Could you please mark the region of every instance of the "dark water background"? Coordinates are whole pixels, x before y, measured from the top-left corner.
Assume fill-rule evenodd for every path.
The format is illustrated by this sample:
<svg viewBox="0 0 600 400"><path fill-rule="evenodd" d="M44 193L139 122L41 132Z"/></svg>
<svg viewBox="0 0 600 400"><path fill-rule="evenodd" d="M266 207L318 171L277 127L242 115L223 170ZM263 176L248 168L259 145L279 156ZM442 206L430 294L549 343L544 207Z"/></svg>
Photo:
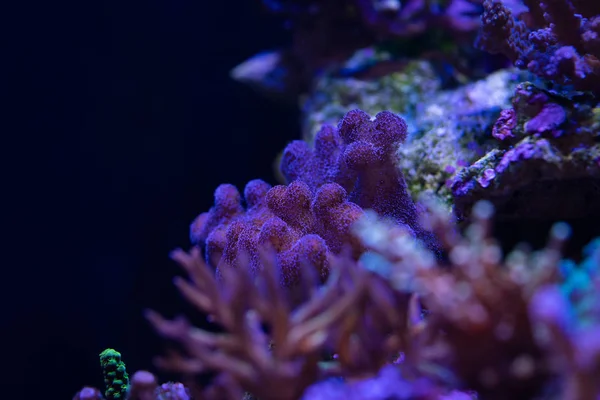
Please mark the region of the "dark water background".
<svg viewBox="0 0 600 400"><path fill-rule="evenodd" d="M261 178L272 181L272 160L289 140L299 137L296 110L275 105L229 79L228 70L256 52L284 44L287 40L277 21L262 13L258 1L136 0L132 1L24 2L3 6L4 52L4 121L10 121L3 130L3 184L5 240L2 287L2 399L69 399L84 384L101 386L102 379L97 356L104 347L113 347L123 352L129 371L150 367L150 359L163 348L141 316L143 307L153 307L170 315L182 305L171 284L171 277L179 271L167 257L171 248L188 246L188 227L193 217L211 206L213 189L225 181L242 187L248 179Z"/></svg>

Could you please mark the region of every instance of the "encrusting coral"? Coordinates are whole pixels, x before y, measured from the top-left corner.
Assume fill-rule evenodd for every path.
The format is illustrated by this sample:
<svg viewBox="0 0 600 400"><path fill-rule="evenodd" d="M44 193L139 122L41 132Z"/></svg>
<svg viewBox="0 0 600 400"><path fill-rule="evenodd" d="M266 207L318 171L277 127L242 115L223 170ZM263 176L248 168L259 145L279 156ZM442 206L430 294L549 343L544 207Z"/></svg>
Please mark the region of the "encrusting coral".
<svg viewBox="0 0 600 400"><path fill-rule="evenodd" d="M457 173L450 183L456 212L464 215L477 200L487 199L493 202L502 218L563 219L600 215L600 156L598 106L594 100L585 94L545 89L540 83L524 82L517 86L512 102L512 107L503 110L491 131L491 136L498 140L498 144L475 162Z"/></svg>

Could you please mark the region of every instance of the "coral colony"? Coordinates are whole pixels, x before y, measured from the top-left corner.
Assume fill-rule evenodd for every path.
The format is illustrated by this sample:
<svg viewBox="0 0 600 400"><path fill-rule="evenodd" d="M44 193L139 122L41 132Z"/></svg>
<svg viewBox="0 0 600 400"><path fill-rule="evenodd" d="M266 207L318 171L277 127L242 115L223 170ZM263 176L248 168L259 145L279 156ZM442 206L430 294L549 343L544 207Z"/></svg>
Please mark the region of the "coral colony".
<svg viewBox="0 0 600 400"><path fill-rule="evenodd" d="M261 180L250 181L242 192L227 183L216 188L213 207L191 223L191 251L176 250L170 255L189 275L174 281L183 296L216 326L210 331L194 327L182 316L171 321L150 310L146 316L159 334L178 346L156 362L159 369L180 373L183 381L160 384L152 373L140 370L129 377L119 352L108 348L100 356L106 390L84 387L74 400L113 399L148 400L168 399L259 400L535 399L600 400L600 238L581 248L579 261L566 260L563 250L572 230L563 220L600 217L600 26L600 0L264 0L264 7L282 19L294 38L290 48L263 53L235 68L231 76L268 94L292 98L301 106L303 139L291 143L282 151L278 173L283 184L273 186ZM494 236L493 225L522 220L550 222L546 246L536 251L524 243L507 252L500 236Z"/></svg>

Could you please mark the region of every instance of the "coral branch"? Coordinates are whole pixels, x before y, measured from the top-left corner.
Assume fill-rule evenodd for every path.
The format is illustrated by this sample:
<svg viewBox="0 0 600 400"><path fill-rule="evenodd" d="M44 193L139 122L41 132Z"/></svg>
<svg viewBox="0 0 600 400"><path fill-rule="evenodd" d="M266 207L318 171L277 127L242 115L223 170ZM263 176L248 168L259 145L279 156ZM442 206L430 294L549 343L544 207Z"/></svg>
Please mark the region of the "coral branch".
<svg viewBox="0 0 600 400"><path fill-rule="evenodd" d="M236 386L244 389L265 400L274 399L281 400L298 398L307 386L321 375L319 362L333 326L348 315L358 300L364 295L364 284L345 291L341 282L354 272L343 268L337 268L324 287L310 291L304 294L305 302L297 308L291 308L285 293L279 285L279 272L272 254L260 253L261 271L254 280L246 268L222 268L223 282L217 282L208 266L202 261L199 250L195 247L189 254L177 249L172 256L190 275L191 281L177 280L177 286L188 300L202 311L207 312L223 327L225 333L212 333L191 327L182 317L169 322L156 313L149 311L147 317L161 335L180 342L188 356L173 355L160 361L161 366L187 373L197 373L209 370L228 375ZM266 324L268 331L263 330L262 324Z"/></svg>
<svg viewBox="0 0 600 400"><path fill-rule="evenodd" d="M492 53L503 53L519 68L525 68L542 77L560 84L572 85L579 90L588 90L596 92L600 91L600 48L599 44L600 22L600 13L594 0L543 0L539 2L528 1L529 13L535 26L530 28L523 20L517 20L506 6L497 0L485 0L481 34L477 43L479 47Z"/></svg>

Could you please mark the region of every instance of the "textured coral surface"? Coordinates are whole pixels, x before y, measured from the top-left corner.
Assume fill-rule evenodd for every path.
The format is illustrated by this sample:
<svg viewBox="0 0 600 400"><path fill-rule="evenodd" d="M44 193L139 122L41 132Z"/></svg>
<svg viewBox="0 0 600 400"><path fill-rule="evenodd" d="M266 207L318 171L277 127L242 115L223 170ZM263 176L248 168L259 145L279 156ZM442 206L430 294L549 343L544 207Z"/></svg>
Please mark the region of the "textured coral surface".
<svg viewBox="0 0 600 400"><path fill-rule="evenodd" d="M301 101L304 139L291 142L280 155L279 172L283 184L274 186L262 180L249 181L241 194L235 186L223 183L214 192L214 207L195 218L190 229L191 251L175 250L171 255L188 276L174 280L183 297L215 326L196 328L183 315L170 320L151 310L145 315L157 332L175 346L156 362L161 369L181 374L183 383L170 382L160 385L155 374L140 370L129 378L120 354L110 348L101 354L107 399L152 400L172 399L247 400L502 400L506 399L595 400L600 398L600 240L594 239L574 261L563 257L572 229L560 219L579 218L591 228L586 240L599 234L600 195L600 2L593 0L408 0L276 0L263 2L267 9L286 19L293 36L292 48L266 53L234 72L239 80L264 79L263 85L277 85L276 76L293 79ZM551 227L544 247L521 244L512 249L506 244L539 220ZM103 400L100 390L85 386L73 400ZM493 221L516 221L517 231L494 232ZM471 45L480 27L475 46L507 58L486 58Z"/></svg>
<svg viewBox="0 0 600 400"><path fill-rule="evenodd" d="M201 214L191 226L191 241L204 248L207 262L217 269L217 275L224 265L237 266L241 259L248 256L253 272L258 268L258 247L268 245L276 251L279 266L283 272L282 279L286 287L298 283L298 271L301 263L307 262L314 266L325 279L329 270L329 255L340 253L346 245L350 247L355 258L362 252L362 245L350 235L350 227L362 214L364 209L371 209L408 227L420 238L435 246L435 240L419 226L417 209L408 192L404 178L396 166L395 152L407 137L407 126L403 119L389 112L381 112L372 121L369 114L356 110L347 113L336 128L325 125L317 134L313 149L303 141L293 141L284 150L280 168L289 184L271 187L265 182L257 180L249 182L244 191L245 208L238 190L230 185L221 185L215 192L215 204L209 212Z"/></svg>

